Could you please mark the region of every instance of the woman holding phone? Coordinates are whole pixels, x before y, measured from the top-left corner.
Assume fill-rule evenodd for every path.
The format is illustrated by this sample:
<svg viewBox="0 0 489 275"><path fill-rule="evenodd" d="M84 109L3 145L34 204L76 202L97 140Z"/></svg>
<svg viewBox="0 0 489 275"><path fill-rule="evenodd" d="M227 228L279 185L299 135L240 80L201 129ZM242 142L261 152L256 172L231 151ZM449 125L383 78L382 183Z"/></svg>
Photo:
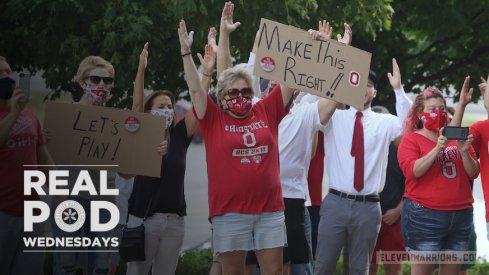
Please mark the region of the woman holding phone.
<svg viewBox="0 0 489 275"><path fill-rule="evenodd" d="M429 87L416 97L408 115L404 128L405 133L398 150L398 158L400 166L406 178L404 199L401 218L403 239L407 251L413 256L423 256L438 257L443 253L455 253L468 250L468 245L472 224L473 200L471 187L469 181L476 178L479 173L479 164L471 145L473 138L470 134L467 140L449 140L441 134L443 127L447 125L448 119L446 109L446 102L441 92L436 87ZM411 262L411 274L432 274L434 266L435 262ZM443 261L440 265L440 274L457 274L459 265Z"/></svg>

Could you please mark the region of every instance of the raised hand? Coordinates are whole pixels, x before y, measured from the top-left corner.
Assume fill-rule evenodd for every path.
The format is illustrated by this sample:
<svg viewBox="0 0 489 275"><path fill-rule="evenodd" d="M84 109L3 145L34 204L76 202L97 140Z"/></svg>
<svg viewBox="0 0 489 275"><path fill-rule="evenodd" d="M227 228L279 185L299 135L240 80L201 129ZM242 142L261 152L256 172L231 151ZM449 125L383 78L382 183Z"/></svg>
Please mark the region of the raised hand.
<svg viewBox="0 0 489 275"><path fill-rule="evenodd" d="M198 59L199 57L200 62L204 69L204 71L211 72L215 69L214 68L216 61L216 52L214 52L213 47L210 43L209 43L205 45L205 49L204 56L203 56L199 53L197 53Z"/></svg>
<svg viewBox="0 0 489 275"><path fill-rule="evenodd" d="M480 78L482 82L479 84L478 85L480 92L483 98L485 95L486 88L487 86L487 82L485 78L481 77Z"/></svg>
<svg viewBox="0 0 489 275"><path fill-rule="evenodd" d="M313 30L314 29L310 29L308 30L309 36L309 38L315 40L321 39L322 38L319 31Z"/></svg>
<svg viewBox="0 0 489 275"><path fill-rule="evenodd" d="M139 59L139 68L144 69L146 69L147 66L148 52L149 43L147 42L146 42L140 54Z"/></svg>
<svg viewBox="0 0 489 275"><path fill-rule="evenodd" d="M337 39L338 41L347 45L351 45L352 37L352 31L350 25L346 23L344 23L344 26L345 30L343 36L340 34L337 35Z"/></svg>
<svg viewBox="0 0 489 275"><path fill-rule="evenodd" d="M332 35L333 29L330 25L326 20L321 20L323 21L319 21L319 28L318 26L319 32L319 38L324 39L331 39Z"/></svg>
<svg viewBox="0 0 489 275"><path fill-rule="evenodd" d="M392 73L389 72L387 75L391 86L394 90L399 90L401 87L401 75L399 67L395 58L393 58L392 61Z"/></svg>
<svg viewBox="0 0 489 275"><path fill-rule="evenodd" d="M220 28L220 31L228 34L234 31L240 26L240 22L233 23L234 4L230 1L226 2L223 10L222 13Z"/></svg>
<svg viewBox="0 0 489 275"><path fill-rule="evenodd" d="M212 26L209 30L208 37L208 45L209 43L212 47L212 49L216 55L217 52L217 48L218 48L216 40L217 34L217 30L213 27Z"/></svg>
<svg viewBox="0 0 489 275"><path fill-rule="evenodd" d="M473 88L470 88L470 76L466 76L464 80L464 82L461 91L460 90L459 104L462 104L464 107L472 101Z"/></svg>
<svg viewBox="0 0 489 275"><path fill-rule="evenodd" d="M187 33L187 31L186 24L184 20L181 20L179 26L178 31L181 48L181 54L186 54L190 52L193 41L194 32L190 30L190 33Z"/></svg>

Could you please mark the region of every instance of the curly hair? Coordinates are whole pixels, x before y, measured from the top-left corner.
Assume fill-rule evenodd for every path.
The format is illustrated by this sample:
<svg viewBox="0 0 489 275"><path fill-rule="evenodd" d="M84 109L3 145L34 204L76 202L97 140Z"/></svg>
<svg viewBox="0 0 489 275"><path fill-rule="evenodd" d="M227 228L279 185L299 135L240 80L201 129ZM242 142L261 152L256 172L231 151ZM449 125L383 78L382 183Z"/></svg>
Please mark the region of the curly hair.
<svg viewBox="0 0 489 275"><path fill-rule="evenodd" d="M424 102L432 98L439 98L443 99L444 104L446 108L446 101L441 91L435 87L431 86L426 88L423 92L417 95L408 113L404 124L403 131L405 133L409 132L413 132L422 128L422 124L419 118L419 114L424 111Z"/></svg>

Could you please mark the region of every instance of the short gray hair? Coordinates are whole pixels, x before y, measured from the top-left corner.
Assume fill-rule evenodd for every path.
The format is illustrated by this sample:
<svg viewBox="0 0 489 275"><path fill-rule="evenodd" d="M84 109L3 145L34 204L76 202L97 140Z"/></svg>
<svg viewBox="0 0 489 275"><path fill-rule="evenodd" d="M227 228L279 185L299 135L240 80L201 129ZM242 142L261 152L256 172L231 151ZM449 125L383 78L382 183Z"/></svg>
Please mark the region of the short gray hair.
<svg viewBox="0 0 489 275"><path fill-rule="evenodd" d="M219 100L223 98L224 96L224 91L228 85L237 81L241 79L245 81L251 89L253 87L252 83L253 85L252 77L248 71L244 69L230 68L225 70L224 70L219 77L217 85L216 94L217 99Z"/></svg>

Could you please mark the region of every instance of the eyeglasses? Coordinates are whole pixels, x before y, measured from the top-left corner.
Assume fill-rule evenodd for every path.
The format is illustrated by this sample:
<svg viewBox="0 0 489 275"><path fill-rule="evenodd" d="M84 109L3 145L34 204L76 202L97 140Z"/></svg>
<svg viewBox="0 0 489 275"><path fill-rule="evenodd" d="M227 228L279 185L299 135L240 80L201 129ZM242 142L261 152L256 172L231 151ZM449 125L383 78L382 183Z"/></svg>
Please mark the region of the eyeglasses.
<svg viewBox="0 0 489 275"><path fill-rule="evenodd" d="M88 76L89 80L94 84L99 84L102 80L104 84L107 85L113 84L114 79L112 77L108 77L92 76Z"/></svg>
<svg viewBox="0 0 489 275"><path fill-rule="evenodd" d="M233 89L228 89L225 94L226 95L227 95L232 99L238 98L241 93L241 95L242 97L249 98L253 97L254 93L252 89L250 88L243 88L240 90L241 89L231 88Z"/></svg>

